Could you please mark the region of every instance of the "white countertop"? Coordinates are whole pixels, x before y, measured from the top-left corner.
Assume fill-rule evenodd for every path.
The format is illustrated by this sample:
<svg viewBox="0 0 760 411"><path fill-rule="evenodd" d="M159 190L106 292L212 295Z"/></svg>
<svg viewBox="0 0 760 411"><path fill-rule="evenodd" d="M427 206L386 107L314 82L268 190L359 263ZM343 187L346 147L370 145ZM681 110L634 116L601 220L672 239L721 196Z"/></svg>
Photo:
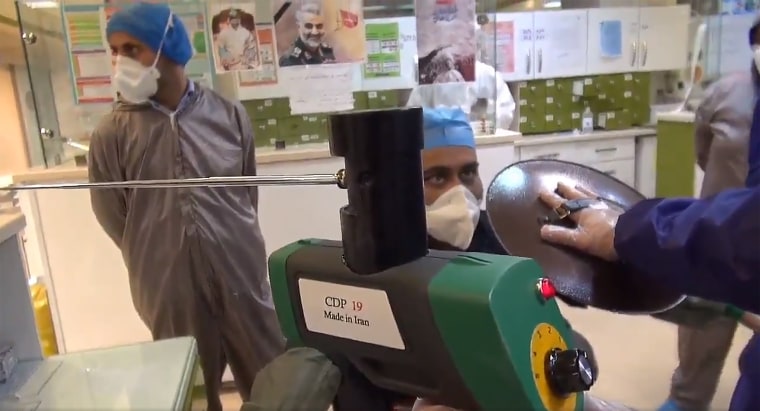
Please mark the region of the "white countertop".
<svg viewBox="0 0 760 411"><path fill-rule="evenodd" d="M86 166L78 166L73 161L56 167L32 169L13 175L13 184L31 184L58 181L79 181L87 179L88 173ZM304 161L327 158L331 156L328 143L318 143L305 145L283 150L267 149L257 149L257 165L276 163ZM522 137L520 133L508 131L493 135L476 136L476 143L480 146L498 144L511 143Z"/></svg>
<svg viewBox="0 0 760 411"><path fill-rule="evenodd" d="M9 209L0 209L0 243L4 242L24 229L26 223L25 218L20 209L16 208L11 208Z"/></svg>
<svg viewBox="0 0 760 411"><path fill-rule="evenodd" d="M602 140L620 138L630 138L657 134L653 128L640 127L642 128L633 128L621 130L599 130L583 134L576 134L573 132L567 132L551 134L543 134L531 136L522 136L514 141L515 146L518 147L553 144L568 142L576 142Z"/></svg>
<svg viewBox="0 0 760 411"><path fill-rule="evenodd" d="M570 132L524 136L517 132L503 132L493 135L485 135L476 137L476 143L479 147L500 144L509 144L513 143L516 147L559 143L572 141L577 142L641 136L656 134L653 128L630 128L632 129L604 131L600 130L585 134L577 134ZM13 176L13 184L31 184L48 182L75 181L87 180L87 167L77 166L72 162L52 168L31 169L25 172L18 173ZM280 150L270 149L259 149L257 153L257 161L259 165L286 162L294 162L330 158L329 144L324 143L299 146L289 149Z"/></svg>

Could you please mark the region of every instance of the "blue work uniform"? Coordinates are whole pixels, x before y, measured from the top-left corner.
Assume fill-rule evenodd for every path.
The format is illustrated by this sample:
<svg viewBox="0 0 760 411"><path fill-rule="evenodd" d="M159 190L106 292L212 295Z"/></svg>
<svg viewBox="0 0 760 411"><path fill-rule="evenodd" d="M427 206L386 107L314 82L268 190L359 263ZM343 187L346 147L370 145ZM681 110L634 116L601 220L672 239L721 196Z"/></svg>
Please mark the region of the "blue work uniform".
<svg viewBox="0 0 760 411"><path fill-rule="evenodd" d="M732 304L755 313L760 313L760 185L747 188L728 190L706 199L653 199L640 202L619 218L615 233L615 248L620 260L635 267L638 271L672 288L689 295ZM740 359L741 376L730 411L760 411L760 337L756 334L745 349ZM751 138L753 147L760 145L760 134L753 131ZM760 156L755 156L751 164L757 169L760 165ZM752 121L760 122L758 115Z"/></svg>
<svg viewBox="0 0 760 411"><path fill-rule="evenodd" d="M642 201L619 217L615 233L615 248L621 261L633 266L640 272L684 294L732 304L755 313L760 313L760 103L756 103L750 135L749 156L749 170L746 188L727 190L705 199L678 198L674 199L654 199ZM745 348L739 360L740 376L730 406L729 411L760 411L760 334L755 334ZM751 39L758 24L750 32Z"/></svg>

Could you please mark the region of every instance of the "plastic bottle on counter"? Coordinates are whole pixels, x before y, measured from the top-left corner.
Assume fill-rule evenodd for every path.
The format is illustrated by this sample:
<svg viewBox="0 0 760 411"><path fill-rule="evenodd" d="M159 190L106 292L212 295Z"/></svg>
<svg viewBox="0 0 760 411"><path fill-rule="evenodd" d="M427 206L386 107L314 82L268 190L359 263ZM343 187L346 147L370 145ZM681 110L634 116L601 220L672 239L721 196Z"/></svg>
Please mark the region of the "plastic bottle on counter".
<svg viewBox="0 0 760 411"><path fill-rule="evenodd" d="M591 107L586 107L582 115L582 125L581 129L582 133L591 133L594 129L594 116L590 108Z"/></svg>

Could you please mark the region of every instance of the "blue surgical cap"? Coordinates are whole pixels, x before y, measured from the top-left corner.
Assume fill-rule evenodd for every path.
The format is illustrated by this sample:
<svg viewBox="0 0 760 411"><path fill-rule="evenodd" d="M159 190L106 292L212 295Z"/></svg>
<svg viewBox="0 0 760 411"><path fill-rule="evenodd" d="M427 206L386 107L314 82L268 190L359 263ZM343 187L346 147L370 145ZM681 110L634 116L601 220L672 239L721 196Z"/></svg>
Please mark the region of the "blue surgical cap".
<svg viewBox="0 0 760 411"><path fill-rule="evenodd" d="M107 25L106 36L110 38L113 33L120 32L128 34L151 48L154 52L158 53L161 47L160 54L177 64L185 66L193 56L193 50L186 29L180 19L174 15L167 4L139 3L120 10L112 15ZM166 25L171 15L172 20L171 27L166 31Z"/></svg>
<svg viewBox="0 0 760 411"><path fill-rule="evenodd" d="M426 108L423 109L424 149L431 149L440 147L457 146L475 148L475 142L474 133L470 124L468 115L459 108Z"/></svg>

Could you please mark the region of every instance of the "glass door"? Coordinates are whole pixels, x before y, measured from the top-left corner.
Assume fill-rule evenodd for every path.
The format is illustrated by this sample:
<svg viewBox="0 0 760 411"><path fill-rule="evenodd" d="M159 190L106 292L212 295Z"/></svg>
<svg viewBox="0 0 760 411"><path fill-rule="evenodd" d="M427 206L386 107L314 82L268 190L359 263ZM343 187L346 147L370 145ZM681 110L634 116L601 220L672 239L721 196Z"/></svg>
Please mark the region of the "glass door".
<svg viewBox="0 0 760 411"><path fill-rule="evenodd" d="M60 113L60 107L73 106L73 88L69 69L70 65L67 50L67 46L60 5L57 1L35 2L16 0L16 8L26 59L25 73L28 78L28 89L19 94L25 95L24 104L32 106L26 119L30 129L35 135L29 137L31 146L37 145L39 149L30 146L30 153L41 149L46 167L54 167L62 164L72 157L72 151L66 143L71 131L62 129L59 114L71 116L70 122L75 125L80 122L74 113Z"/></svg>
<svg viewBox="0 0 760 411"><path fill-rule="evenodd" d="M52 65L51 52L56 45L56 38L63 39L63 33L59 8L56 2L48 2L45 8L35 8L28 6L26 1L16 0L16 7L26 60L26 74L28 78L29 89L24 100L27 105L31 104L34 110L29 110L32 115L27 121L35 124L37 143L43 153L45 165L51 167L61 164L63 160L63 141L61 137L54 91L52 81ZM34 143L32 135L30 137L30 146Z"/></svg>

